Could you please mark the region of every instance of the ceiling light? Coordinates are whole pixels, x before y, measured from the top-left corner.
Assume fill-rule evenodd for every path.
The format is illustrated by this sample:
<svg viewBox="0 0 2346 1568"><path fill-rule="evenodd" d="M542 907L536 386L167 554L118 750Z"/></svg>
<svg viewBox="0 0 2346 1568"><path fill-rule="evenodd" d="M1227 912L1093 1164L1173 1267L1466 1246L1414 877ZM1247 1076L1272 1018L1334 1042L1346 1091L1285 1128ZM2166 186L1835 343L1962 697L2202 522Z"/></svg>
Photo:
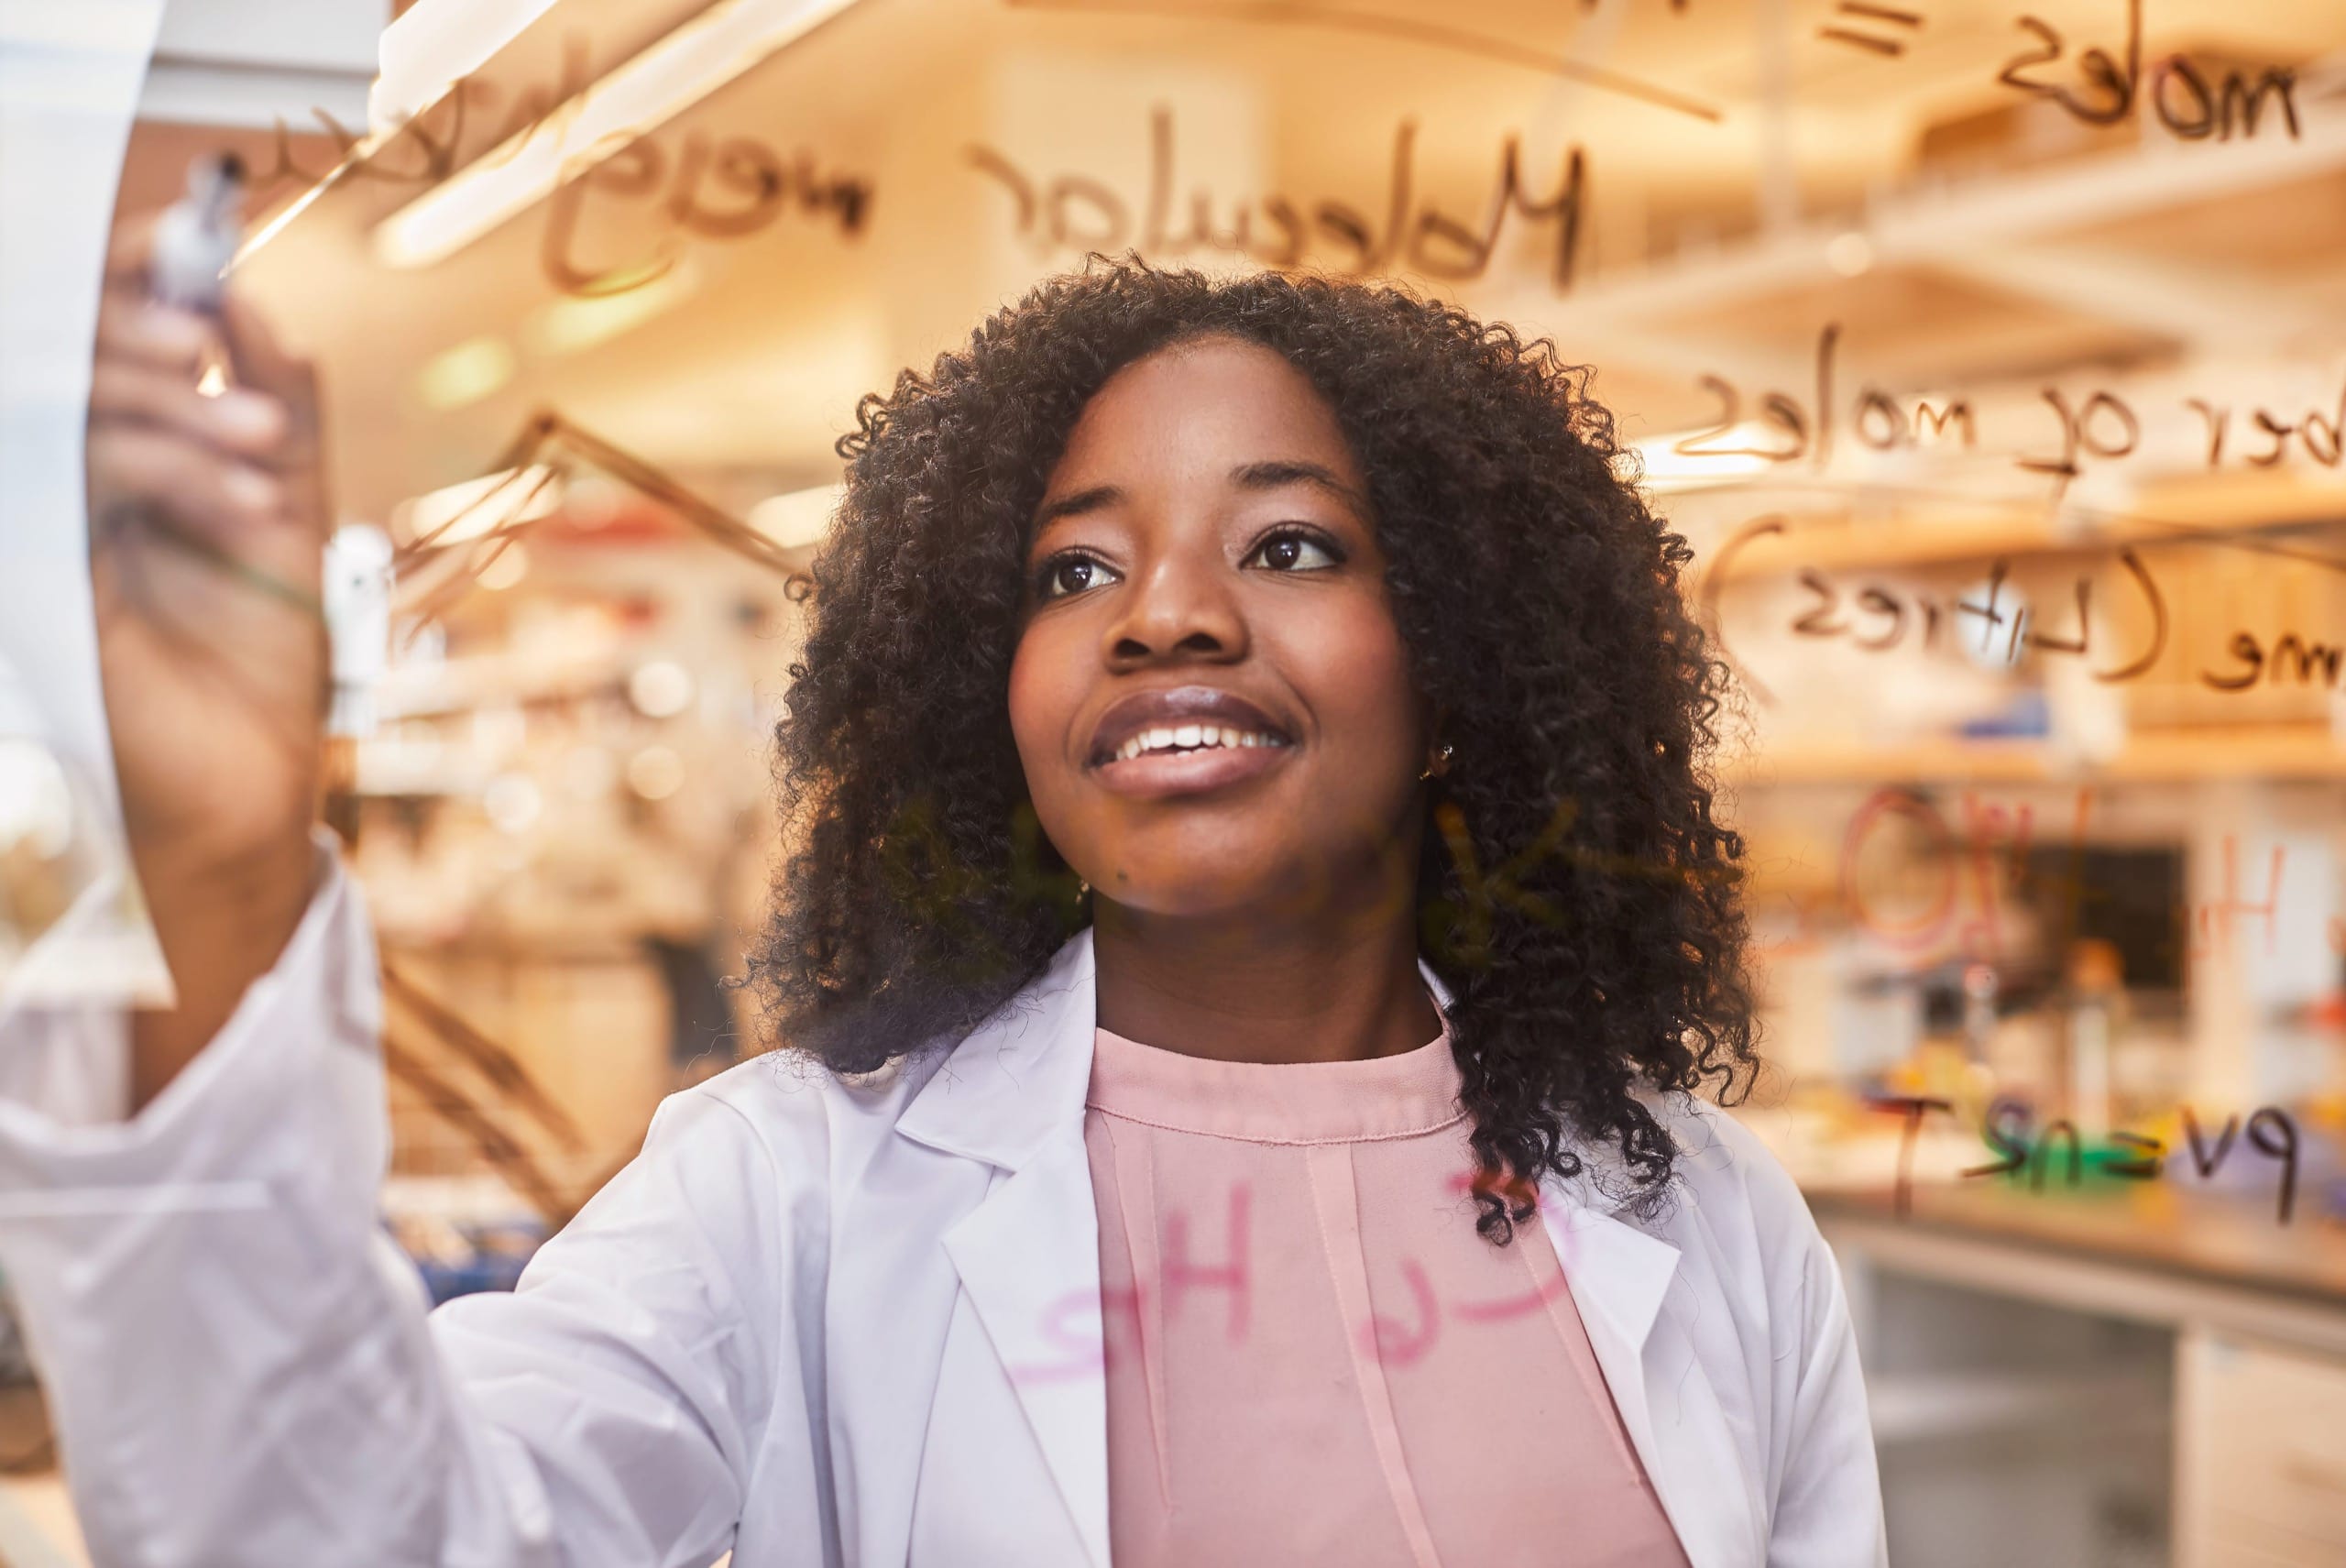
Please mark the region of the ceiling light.
<svg viewBox="0 0 2346 1568"><path fill-rule="evenodd" d="M1678 433L1636 443L1623 454L1625 459L1635 457L1635 467L1625 462L1622 475L1652 492L1662 493L1728 486L1767 472L1777 465L1761 454L1781 445L1786 437L1781 429L1749 421L1723 432L1713 429ZM1683 454L1677 447L1699 438L1712 451Z"/></svg>
<svg viewBox="0 0 2346 1568"><path fill-rule="evenodd" d="M1825 244L1825 259L1834 271L1845 277L1857 278L1870 269L1876 259L1873 246L1864 234L1852 231L1837 235Z"/></svg>
<svg viewBox="0 0 2346 1568"><path fill-rule="evenodd" d="M326 175L312 181L244 237L229 265L232 271L266 246L356 168L364 168L417 116L432 107L554 5L557 0L416 0L382 29L378 45L378 71L367 95L368 134L349 144Z"/></svg>
<svg viewBox="0 0 2346 1568"><path fill-rule="evenodd" d="M392 513L393 531L401 540L411 541L435 535L438 543L453 543L478 537L499 528L551 515L562 506L564 488L546 466L537 465L520 469L506 469L417 496L394 507Z"/></svg>
<svg viewBox="0 0 2346 1568"><path fill-rule="evenodd" d="M631 673L627 683L628 698L639 712L650 718L663 718L678 715L690 704L694 695L693 676L679 663L665 659L645 663Z"/></svg>
<svg viewBox="0 0 2346 1568"><path fill-rule="evenodd" d="M621 334L668 310L694 292L699 282L699 272L689 258L646 284L608 295L558 296L532 313L521 329L525 343L536 355L554 358L589 348Z"/></svg>
<svg viewBox="0 0 2346 1568"><path fill-rule="evenodd" d="M813 543L821 538L844 495L844 485L832 484L774 496L752 506L746 521L762 533L787 549Z"/></svg>
<svg viewBox="0 0 2346 1568"><path fill-rule="evenodd" d="M557 0L417 0L383 29L379 39L378 77L369 91L368 115L370 128L378 135L393 131L442 99L460 81L474 72L554 5Z"/></svg>
<svg viewBox="0 0 2346 1568"><path fill-rule="evenodd" d="M520 132L377 225L374 239L378 259L393 268L420 268L448 257L719 88L853 4L855 0L720 0L591 85L562 113Z"/></svg>
<svg viewBox="0 0 2346 1568"><path fill-rule="evenodd" d="M501 543L501 546L490 546L498 552L477 574L475 580L480 587L492 591L502 591L517 586L527 576L529 562L525 549L520 543Z"/></svg>
<svg viewBox="0 0 2346 1568"><path fill-rule="evenodd" d="M677 752L666 746L655 745L640 750L628 762L625 771L628 784L636 795L648 801L658 801L673 796L685 783L685 768Z"/></svg>
<svg viewBox="0 0 2346 1568"><path fill-rule="evenodd" d="M425 406L437 411L449 411L469 406L497 392L510 381L517 368L512 349L500 337L481 336L460 343L427 360L416 374L416 393Z"/></svg>

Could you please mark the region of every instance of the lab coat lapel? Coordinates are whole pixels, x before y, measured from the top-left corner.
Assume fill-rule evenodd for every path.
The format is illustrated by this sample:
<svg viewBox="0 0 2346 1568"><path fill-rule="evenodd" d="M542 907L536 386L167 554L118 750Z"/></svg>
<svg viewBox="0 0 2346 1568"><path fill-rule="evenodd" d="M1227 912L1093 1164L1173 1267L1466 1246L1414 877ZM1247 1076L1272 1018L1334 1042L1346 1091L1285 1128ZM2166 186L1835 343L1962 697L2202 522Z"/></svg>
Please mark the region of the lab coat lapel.
<svg viewBox="0 0 2346 1568"><path fill-rule="evenodd" d="M1109 1568L1106 1425L1096 1209L1081 1129L1097 1011L1091 932L1087 928L1064 946L1043 977L960 1045L898 1121L899 1131L925 1145L992 1163L999 1171L984 1201L945 1235L946 1249L1095 1568Z"/></svg>
<svg viewBox="0 0 2346 1568"><path fill-rule="evenodd" d="M1085 1150L1080 1136L1055 1143L1002 1184L979 1210L949 1234L945 1244L1083 1542L1096 1568L1109 1568L1105 1391L1095 1212Z"/></svg>
<svg viewBox="0 0 2346 1568"><path fill-rule="evenodd" d="M1678 1248L1619 1218L1613 1204L1584 1181L1567 1183L1551 1175L1543 1183L1540 1212L1617 1413L1693 1568L1746 1568L1763 1560L1756 1546L1762 1523L1752 1515L1742 1480L1745 1468L1725 1415L1684 1325L1668 1307L1682 1260Z"/></svg>

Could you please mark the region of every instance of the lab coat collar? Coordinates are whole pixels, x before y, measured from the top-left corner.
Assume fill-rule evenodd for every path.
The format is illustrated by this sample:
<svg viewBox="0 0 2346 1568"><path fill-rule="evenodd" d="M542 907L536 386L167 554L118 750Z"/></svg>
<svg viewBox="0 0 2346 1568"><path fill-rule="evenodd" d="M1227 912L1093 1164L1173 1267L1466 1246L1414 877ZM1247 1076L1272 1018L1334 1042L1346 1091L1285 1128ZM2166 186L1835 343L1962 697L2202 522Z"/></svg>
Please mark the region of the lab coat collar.
<svg viewBox="0 0 2346 1568"><path fill-rule="evenodd" d="M1061 946L1043 971L957 1045L897 1120L897 1131L924 1146L1017 1172L1056 1135L1080 1130L1089 1082L1096 1014L1095 967L1091 927L1087 926Z"/></svg>
<svg viewBox="0 0 2346 1568"><path fill-rule="evenodd" d="M1093 930L1089 925L1065 942L1040 974L959 1043L899 1117L897 1130L924 1146L1017 1171L1056 1137L1080 1129L1089 1082L1097 1015ZM1421 957L1419 970L1438 1005L1447 1012L1454 998Z"/></svg>

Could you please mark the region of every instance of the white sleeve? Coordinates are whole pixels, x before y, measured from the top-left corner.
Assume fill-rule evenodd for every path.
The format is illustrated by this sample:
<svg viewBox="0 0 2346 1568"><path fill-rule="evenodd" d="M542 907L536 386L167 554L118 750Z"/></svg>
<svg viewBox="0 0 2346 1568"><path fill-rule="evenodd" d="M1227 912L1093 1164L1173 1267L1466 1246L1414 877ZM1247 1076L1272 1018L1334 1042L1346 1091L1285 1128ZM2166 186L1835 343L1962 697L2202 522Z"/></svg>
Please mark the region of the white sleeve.
<svg viewBox="0 0 2346 1568"><path fill-rule="evenodd" d="M1716 1117L1747 1149L1758 1241L1767 1258L1772 1314L1771 1474L1774 1488L1767 1563L1770 1568L1882 1568L1888 1560L1883 1499L1857 1335L1837 1263L1792 1179L1748 1130L1725 1113Z"/></svg>
<svg viewBox="0 0 2346 1568"><path fill-rule="evenodd" d="M1734 1251L1738 1277L1757 1282L1768 1329L1744 1348L1755 1387L1764 1387L1768 1568L1883 1568L1889 1558L1880 1474L1856 1332L1837 1265L1793 1179L1748 1126L1728 1113L1697 1102L1692 1107L1705 1131L1684 1157L1690 1168L1731 1179L1741 1189L1737 1201L1728 1202L1724 1186L1715 1212L1727 1217L1713 1244Z"/></svg>
<svg viewBox="0 0 2346 1568"><path fill-rule="evenodd" d="M1857 1338L1837 1265L1803 1206L1796 1377L1791 1400L1787 1453L1775 1502L1768 1560L1772 1568L1880 1568L1888 1562L1882 1497Z"/></svg>
<svg viewBox="0 0 2346 1568"><path fill-rule="evenodd" d="M379 1001L371 934L355 890L329 855L320 890L279 964L251 988L221 1034L136 1119L104 1118L124 1049L118 1020L23 1008L0 1013L0 1259L47 1390L69 1481L94 1560L106 1568L315 1568L342 1563L441 1568L700 1568L728 1550L770 1410L806 1403L796 1358L774 1354L795 1311L780 1277L822 1238L794 1227L767 1147L722 1098L688 1093L663 1105L641 1156L534 1259L516 1294L460 1299L429 1319L417 1276L376 1223L388 1134L377 1036Z"/></svg>

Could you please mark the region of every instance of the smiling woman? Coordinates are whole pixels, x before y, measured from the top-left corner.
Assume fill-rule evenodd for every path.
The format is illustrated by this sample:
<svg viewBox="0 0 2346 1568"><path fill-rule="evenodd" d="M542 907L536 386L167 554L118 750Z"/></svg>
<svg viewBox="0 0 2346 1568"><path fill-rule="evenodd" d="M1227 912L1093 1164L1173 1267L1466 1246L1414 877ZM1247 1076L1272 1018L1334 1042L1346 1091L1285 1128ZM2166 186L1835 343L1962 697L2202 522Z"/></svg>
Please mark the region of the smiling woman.
<svg viewBox="0 0 2346 1568"><path fill-rule="evenodd" d="M959 1038L1030 979L1087 922L1102 951L1102 1025L1194 1053L1271 1061L1380 1056L1422 1044L1435 1025L1411 974L1420 946L1459 995L1455 1018L1479 1164L1498 1172L1575 1174L1590 1141L1609 1145L1641 1202L1663 1196L1676 1150L1639 1092L1736 1086L1752 1063L1735 835L1715 822L1703 764L1723 674L1675 587L1688 551L1614 475L1611 419L1552 348L1395 290L1266 274L1218 284L1193 274L1098 263L986 323L968 349L865 404L837 541L817 563L816 613L782 731L786 805L799 837L759 974L784 1038L845 1070L868 1071L922 1040ZM1184 719L1263 735L1250 753L1184 749ZM919 876L878 874L913 820L928 827ZM1144 726L1175 730L1171 751L1102 761ZM1484 1190L1482 1229L1496 1241L1531 1212ZM1235 972L1278 1003L1233 1006L1225 993ZM920 893L951 885L957 909Z"/></svg>
<svg viewBox="0 0 2346 1568"><path fill-rule="evenodd" d="M634 1161L534 1255L517 1289L423 1310L374 1219L383 1114L378 964L347 876L309 839L323 645L311 623L224 611L186 623L272 679L225 696L155 636L151 600L100 595L108 679L135 666L147 701L116 708L126 819L166 950L192 986L169 1015L0 1014L0 1191L82 1201L0 1232L97 1562L707 1567L1116 1568L1227 1562L1511 1568L1860 1568L1884 1560L1877 1473L1848 1310L1832 1259L1787 1175L1695 1089L1736 1090L1752 1065L1737 837L1715 822L1704 768L1722 673L1679 596L1686 549L1615 476L1611 422L1552 349L1398 291L1271 275L1226 282L1107 262L1040 289L887 397L867 400L778 740L790 850L755 971L784 1047L668 1099ZM279 389L263 429L235 430L192 386L184 333L125 297L105 316L91 484L312 583L327 498L307 469L312 380L234 310L231 338ZM134 532L101 556L108 574L165 565ZM224 722L263 699L270 743Z"/></svg>
<svg viewBox="0 0 2346 1568"><path fill-rule="evenodd" d="M974 1305L1025 1415L1089 1475L1076 1518L1097 1558L1128 1565L1257 1560L1410 1563L1870 1563L1880 1553L1880 1504L1837 1279L1783 1175L1688 1092L1739 1090L1752 1063L1737 836L1716 823L1704 763L1723 676L1676 586L1688 551L1615 476L1611 422L1552 349L1399 291L1266 274L1229 282L1098 260L981 326L970 347L867 403L781 734L792 856L756 972L785 1042L839 1072L926 1083L896 1127L936 1149L973 1152L972 1117L1014 1095L1014 1183L974 1218L1007 1253ZM1700 1369L1759 1446L1696 1460L1649 1424L1649 1367L1680 1364L1619 1294L1606 1237L1669 1235L1697 1320L1735 1324ZM959 1521L992 1501L962 1454L923 1458L928 1500ZM1671 1373L1672 1435L1704 1429ZM1749 1497L1707 1496L1742 1464ZM1104 1407L1105 1499L1092 1489Z"/></svg>

